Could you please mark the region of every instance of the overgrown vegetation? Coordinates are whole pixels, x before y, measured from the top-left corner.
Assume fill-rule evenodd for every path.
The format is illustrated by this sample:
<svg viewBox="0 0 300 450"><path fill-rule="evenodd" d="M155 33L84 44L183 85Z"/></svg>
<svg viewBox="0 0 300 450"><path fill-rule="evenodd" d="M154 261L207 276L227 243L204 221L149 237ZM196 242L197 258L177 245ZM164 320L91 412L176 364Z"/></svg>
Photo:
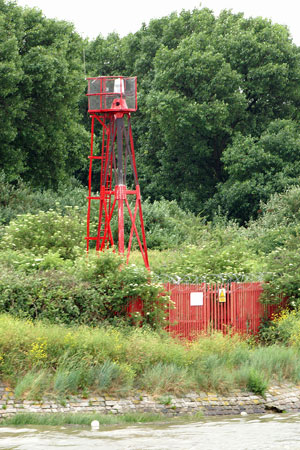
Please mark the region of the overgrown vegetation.
<svg viewBox="0 0 300 450"><path fill-rule="evenodd" d="M300 378L299 338L287 349L277 343L265 348L256 348L238 336L224 336L220 333L200 337L192 342L178 341L163 333L155 332L145 328L117 328L109 326L97 328L50 325L37 321L33 322L13 318L7 315L0 315L0 367L2 379L10 383L14 389L16 397L25 397L29 399L40 399L44 395L65 399L70 395L84 395L107 392L125 395L133 389L139 389L157 395L170 393L179 394L192 390L227 392L235 388L245 389L263 395L270 383L287 381L298 382Z"/></svg>
<svg viewBox="0 0 300 450"><path fill-rule="evenodd" d="M261 204L260 218L243 227L218 215L212 222L183 212L175 202L161 201L154 204L145 202L145 218L148 234L164 238L150 240L150 263L153 271L150 275L144 268L138 251L132 253L131 265L127 266L119 256L109 251L96 256L91 250L88 260L84 255L83 230L86 208L71 206L63 195L41 211L28 208L10 220L7 225L3 225L0 256L0 309L10 315L2 315L0 319L0 376L14 386L16 396L39 399L46 394L63 400L72 394L87 395L93 392L113 392L122 396L134 389L141 389L157 395L179 394L192 390L227 392L235 388L246 389L263 395L270 383L288 381L298 383L300 378L298 298L299 250L298 238L300 189L295 187L284 193L273 196L268 204ZM261 327L259 339L268 347L260 347L239 338L219 335L203 336L191 343L176 341L160 331L165 324L165 314L169 300L155 276L166 274L179 280L186 275L210 282L221 276L223 280L236 276L252 280L267 279L263 301L275 303L287 295L292 313L288 312ZM128 315L126 311L128 303L140 297L144 303L144 313ZM48 191L39 194L39 199L51 198Z"/></svg>
<svg viewBox="0 0 300 450"><path fill-rule="evenodd" d="M35 264L26 263L25 268L29 273L22 271L23 267L17 264L17 270L3 268L0 279L0 307L2 312L6 311L13 315L30 319L44 319L52 323L83 323L91 325L98 325L104 322L118 325L125 322L147 324L155 328L162 326L165 319L165 311L169 304L169 297L161 285L152 280L151 276L145 268L132 265L126 265L120 257L110 252L99 255L78 258L75 263L69 267L64 265L64 270L35 270ZM127 308L131 302L138 299L143 299L143 316L136 312L130 317L127 312ZM52 254L53 261L60 260L59 255ZM46 264L47 259L41 259L41 264ZM12 260L11 265L16 263Z"/></svg>
<svg viewBox="0 0 300 450"><path fill-rule="evenodd" d="M288 309L282 311L280 313L273 315L272 320L262 324L260 331L260 341L265 344L269 345L277 342L290 346L299 348L300 330L300 313L299 309L293 310Z"/></svg>
<svg viewBox="0 0 300 450"><path fill-rule="evenodd" d="M298 48L292 43L286 28L261 18L244 19L243 15L224 11L216 18L206 7L153 20L136 33L121 38L115 33L85 43L69 23L47 19L36 9L24 9L11 2L0 0L0 45L3 56L0 84L1 115L0 134L0 313L8 313L0 319L0 368L2 376L14 384L16 395L39 399L44 393L61 397L75 393L85 394L92 390L124 393L134 388L144 389L158 395L170 392L180 393L192 389L224 391L239 387L263 394L270 382L299 381L300 243L300 220L299 99L300 61ZM133 131L142 192L147 199L142 202L152 273L147 272L134 242L130 266L112 252L85 255L86 189L82 184L86 179L89 128L81 60L82 46L86 47L88 75L137 75L139 79L139 110L133 117ZM260 339L268 348L253 347L236 337L204 336L192 343L177 342L162 334L169 298L159 281L171 279L181 282L185 279L198 282L231 281L264 281L263 302L276 304L286 297L289 311L261 327ZM143 313L126 314L130 303L143 300ZM92 234L97 224L98 211L91 210ZM115 216L112 221L112 233L116 238L117 220ZM126 236L131 226L128 216L125 220Z"/></svg>
<svg viewBox="0 0 300 450"><path fill-rule="evenodd" d="M162 289L155 280L184 279L199 281L266 281L263 299L266 303L279 303L283 297L288 297L290 306L297 309L299 298L299 275L300 189L295 186L285 193L273 195L267 204L261 204L260 218L244 227L219 215L210 222L205 219L183 211L174 201L144 202L145 223L149 248L149 255L152 272L151 277L143 268L143 262L139 251L133 251L128 268L116 255L109 253L94 257L92 251L88 260L83 256L85 252L85 241L86 205L81 201L85 190L78 187L72 203L67 188L52 198L52 191L35 192L26 188L30 202L23 201L23 213L15 216L10 212L11 221L1 227L0 256L0 300L3 310L25 317L42 318L56 322L69 323L76 322L96 324L107 316L110 321L114 320L113 313L109 313L112 303L117 309L117 317L120 317L120 309L131 299L141 296L147 304L148 299L160 298L159 303L168 298L158 296ZM15 191L20 200L25 186L19 186ZM10 207L9 202L0 212L4 218ZM73 204L77 197L79 206ZM155 321L149 308L151 320Z"/></svg>
<svg viewBox="0 0 300 450"><path fill-rule="evenodd" d="M294 187L285 193L273 196L268 204L261 204L261 217L243 227L218 215L210 222L182 211L175 202L162 201L154 204L146 203L146 224L149 232L159 236L158 226L165 240L154 240L150 254L151 274L143 268L138 251L133 253L131 263L128 267L117 254L107 252L96 255L91 251L88 259L84 255L83 236L84 208L68 205L63 196L43 211L24 211L2 227L0 259L0 309L10 314L0 316L0 369L2 378L13 385L17 397L40 398L46 394L64 400L66 396L75 394L86 395L93 392L114 392L122 396L134 389L141 389L157 395L178 394L192 390L217 391L226 392L240 387L263 395L271 382L300 381L298 313L299 286L297 282L299 273L297 231L299 227L299 188ZM255 280L259 277L269 280L265 287L264 301L274 303L286 295L290 298L289 306L295 310L261 327L260 340L269 346L260 347L239 338L219 335L203 336L191 343L178 342L161 332L169 299L155 277L167 274L178 278L188 275L212 281L218 276L229 279L234 275ZM127 304L140 297L144 303L144 314L126 315ZM49 192L39 193L40 198L50 198ZM177 248L171 246L175 240ZM283 260L288 267L282 266Z"/></svg>

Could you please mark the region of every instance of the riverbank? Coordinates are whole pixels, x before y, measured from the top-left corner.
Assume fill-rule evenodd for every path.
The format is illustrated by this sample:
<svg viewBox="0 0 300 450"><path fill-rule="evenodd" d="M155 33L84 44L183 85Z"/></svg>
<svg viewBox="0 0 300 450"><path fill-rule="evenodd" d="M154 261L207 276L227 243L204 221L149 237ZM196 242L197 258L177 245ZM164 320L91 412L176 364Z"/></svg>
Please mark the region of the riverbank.
<svg viewBox="0 0 300 450"><path fill-rule="evenodd" d="M0 315L0 379L10 387L16 399L35 401L44 398L66 400L73 397L92 398L105 398L102 396L130 396L132 392L142 392L155 398L175 396L182 399L191 392L216 392L221 396L236 390L252 392L256 395L264 395L270 386L289 383L297 386L300 382L300 350L297 345L276 344L266 347L258 346L253 340L235 335L231 336L218 333L200 336L192 342L174 339L165 333L142 328L129 328L73 326L52 325L37 321L33 322L14 318L8 315Z"/></svg>
<svg viewBox="0 0 300 450"><path fill-rule="evenodd" d="M2 385L0 389L0 418L4 419L18 414L33 413L41 415L62 413L67 415L74 414L122 415L130 413L136 414L136 421L140 421L143 414L155 414L154 420L160 417L170 417L196 414L206 416L229 415L236 415L245 412L249 414L262 414L268 412L300 412L300 386L285 384L280 386L273 386L269 388L264 397L248 392L237 390L227 395L221 395L216 393L192 392L180 397L171 395L159 396L154 396L141 392L125 397L116 397L107 395L84 398L72 396L66 400L56 400L44 398L38 401L16 399L9 387Z"/></svg>

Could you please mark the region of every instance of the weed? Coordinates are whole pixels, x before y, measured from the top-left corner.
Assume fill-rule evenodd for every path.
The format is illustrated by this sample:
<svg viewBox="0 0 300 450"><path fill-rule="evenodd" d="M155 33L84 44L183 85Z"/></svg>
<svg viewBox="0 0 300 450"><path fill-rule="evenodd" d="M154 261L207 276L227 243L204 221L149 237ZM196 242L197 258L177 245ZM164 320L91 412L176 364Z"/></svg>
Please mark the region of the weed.
<svg viewBox="0 0 300 450"><path fill-rule="evenodd" d="M109 360L107 360L100 366L95 367L94 372L95 370L95 384L99 389L101 391L109 389L109 388L112 384L120 375L120 370L119 366L115 363Z"/></svg>
<svg viewBox="0 0 300 450"><path fill-rule="evenodd" d="M172 398L169 396L163 396L158 399L158 400L160 404L162 404L166 406L171 405L172 401Z"/></svg>
<svg viewBox="0 0 300 450"><path fill-rule="evenodd" d="M248 390L254 393L264 396L266 390L268 386L268 383L264 376L256 370L252 368L251 368L248 375L247 386Z"/></svg>
<svg viewBox="0 0 300 450"><path fill-rule="evenodd" d="M35 371L33 370L24 375L17 383L15 389L15 394L16 398L26 397L27 399L37 400L41 399L42 395L49 390L51 383L52 379L51 375L47 369L41 369L43 370Z"/></svg>
<svg viewBox="0 0 300 450"><path fill-rule="evenodd" d="M60 405L64 407L66 407L67 401L66 403L66 399L62 398L60 398L59 401Z"/></svg>

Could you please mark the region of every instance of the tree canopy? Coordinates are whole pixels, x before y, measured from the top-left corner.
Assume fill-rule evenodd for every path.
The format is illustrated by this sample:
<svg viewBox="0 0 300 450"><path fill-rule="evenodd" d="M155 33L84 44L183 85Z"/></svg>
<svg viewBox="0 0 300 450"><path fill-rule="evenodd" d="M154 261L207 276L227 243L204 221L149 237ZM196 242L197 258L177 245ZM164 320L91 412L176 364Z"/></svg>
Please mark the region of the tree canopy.
<svg viewBox="0 0 300 450"><path fill-rule="evenodd" d="M176 200L184 208L210 216L218 210L244 223L256 215L261 201L267 201L271 195L299 182L300 170L299 144L300 62L299 48L293 43L287 28L262 18L245 18L242 13L237 14L224 10L217 18L208 8L196 9L152 20L135 33L121 38L115 33L88 42L83 40L69 23L47 19L37 9L21 8L12 3L0 0L0 99L2 104L0 130L0 164L10 180L19 176L41 187L54 187L69 175L76 173L82 180L85 168L84 161L87 154L89 127L86 112L85 87L82 58L83 46L86 51L86 67L88 76L107 75L138 76L138 111L132 117L138 168L143 195L153 201L163 197L169 200Z"/></svg>
<svg viewBox="0 0 300 450"><path fill-rule="evenodd" d="M276 155L283 152L277 147L280 137L275 138L275 134L290 130L296 140L299 117L299 94L300 68L299 49L293 44L287 28L262 18L246 18L241 14L224 11L216 18L210 10L203 8L153 20L137 32L121 39L113 33L105 41L101 36L90 44L89 69L94 76L98 72L106 75L108 66L113 74L122 73L139 76L139 112L134 116L138 158L144 194L153 200L163 196L168 199L175 199L185 208L210 215L219 208L232 217L245 221L256 214L260 200L266 201L271 193L286 189L290 184L298 181L296 171L292 174L287 166L293 167L297 152L287 152L281 159L281 165L273 165ZM270 132L273 136L268 151L272 158L264 156L253 170L247 165L252 146L264 145ZM237 165L242 166L247 175L240 183L236 177ZM275 181L274 174L278 173Z"/></svg>
<svg viewBox="0 0 300 450"><path fill-rule="evenodd" d="M78 103L85 87L82 59L83 40L75 31L73 25L65 22L45 18L40 10L20 7L13 3L0 0L1 41L0 82L0 100L2 104L0 140L1 166L11 180L19 176L35 185L43 187L54 187L81 165L84 155L83 150L88 138L88 134L82 125L78 107Z"/></svg>

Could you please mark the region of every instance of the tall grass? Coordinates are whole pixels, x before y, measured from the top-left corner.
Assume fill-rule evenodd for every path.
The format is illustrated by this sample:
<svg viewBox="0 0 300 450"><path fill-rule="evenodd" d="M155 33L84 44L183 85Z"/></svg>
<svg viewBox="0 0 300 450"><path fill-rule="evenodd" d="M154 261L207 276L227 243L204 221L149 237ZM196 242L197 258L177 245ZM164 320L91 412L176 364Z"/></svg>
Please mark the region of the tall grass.
<svg viewBox="0 0 300 450"><path fill-rule="evenodd" d="M300 380L300 360L298 352L295 352L295 349L276 345L272 345L272 346L264 348L263 347L256 349L256 351L251 354L250 361L251 366L256 369L260 373L264 373L269 380L276 376L277 381L282 382L287 379L293 382L298 383Z"/></svg>
<svg viewBox="0 0 300 450"><path fill-rule="evenodd" d="M138 329L105 327L100 328L56 326L40 322L33 323L29 321L12 318L8 315L0 315L0 369L2 379L10 382L15 391L17 397L40 398L45 394L60 397L73 394L110 393L124 394L133 389L140 389L157 394L171 393L179 394L192 390L227 392L235 388L247 389L263 394L270 383L287 381L300 382L300 351L298 346L287 348L282 345L274 345L270 347L254 347L238 336L227 336L217 333L207 336L201 336L193 342L175 340L165 333L156 332L142 328Z"/></svg>
<svg viewBox="0 0 300 450"><path fill-rule="evenodd" d="M19 413L9 418L6 418L1 421L1 425L41 425L60 426L68 424L71 425L90 425L93 420L98 420L100 425L112 425L121 424L142 423L159 421L164 420L165 422L165 418L162 414L148 413L125 413L121 415L102 414L94 413L90 414L86 413L73 413L55 413L47 414L25 413Z"/></svg>
<svg viewBox="0 0 300 450"><path fill-rule="evenodd" d="M145 390L152 393L157 394L168 392L173 392L179 394L187 391L196 386L193 379L187 368L179 367L174 364L169 364L159 363L151 367L147 368L141 377L140 382L140 387Z"/></svg>
<svg viewBox="0 0 300 450"><path fill-rule="evenodd" d="M28 372L22 377L18 379L15 388L15 394L16 398L21 398L25 396L29 399L33 399L42 398L43 394L49 391L51 385L52 377L50 371L46 369L43 369L38 371L33 370Z"/></svg>

